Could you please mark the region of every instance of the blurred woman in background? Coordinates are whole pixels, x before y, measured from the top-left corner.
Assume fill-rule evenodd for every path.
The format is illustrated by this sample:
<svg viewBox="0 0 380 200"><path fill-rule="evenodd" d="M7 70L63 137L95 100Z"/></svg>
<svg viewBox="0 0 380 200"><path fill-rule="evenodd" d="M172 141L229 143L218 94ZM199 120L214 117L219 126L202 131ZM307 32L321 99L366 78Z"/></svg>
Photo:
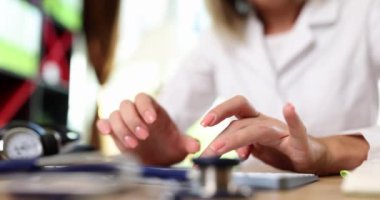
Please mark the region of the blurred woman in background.
<svg viewBox="0 0 380 200"><path fill-rule="evenodd" d="M234 116L238 119L234 121L203 151L203 156L219 156L231 150L237 150L239 157L245 160L250 154L275 167L300 172L310 172L322 175L336 173L342 169L351 169L358 166L366 159L380 156L380 130L376 125L378 106L378 89L377 85L380 69L380 1L374 0L236 0L206 0L215 25L200 41L198 47L193 50L177 73L160 94L159 103L145 94L139 94L134 101L125 100L121 103L120 108L111 114L110 118L98 121L98 128L102 133L111 134L121 150L137 154L145 164L169 165L182 160L187 154L199 151L200 145L196 140L184 134L186 129L207 110L217 97L227 100L209 111L202 121L202 126L213 126L228 117Z"/></svg>

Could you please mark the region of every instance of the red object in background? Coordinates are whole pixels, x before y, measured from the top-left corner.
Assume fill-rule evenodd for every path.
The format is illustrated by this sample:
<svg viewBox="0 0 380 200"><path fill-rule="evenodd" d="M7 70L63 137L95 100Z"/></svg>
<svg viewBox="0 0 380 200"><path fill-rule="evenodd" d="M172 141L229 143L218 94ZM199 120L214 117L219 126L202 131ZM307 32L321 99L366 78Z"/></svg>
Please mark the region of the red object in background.
<svg viewBox="0 0 380 200"><path fill-rule="evenodd" d="M2 91L2 97L0 101L0 127L2 127L8 123L21 107L25 104L36 88L35 84L33 82L29 81L24 81L16 85L10 86L6 91Z"/></svg>
<svg viewBox="0 0 380 200"><path fill-rule="evenodd" d="M39 44L41 48L39 62L39 77L29 78L21 77L6 71L0 71L0 128L14 119L19 119L46 122L52 122L63 125L67 123L68 97L68 92L71 50L73 39L73 34L52 18L44 14L44 9L39 9L43 17L42 36ZM37 7L42 8L42 0L27 0Z"/></svg>
<svg viewBox="0 0 380 200"><path fill-rule="evenodd" d="M55 67L58 72L57 77L52 77L53 79L58 78L61 80L53 80L53 82L56 82L64 87L68 87L69 77L69 70L70 72L69 64L73 37L71 32L68 31L61 28L48 18L45 18L43 24L42 49L42 53L41 66L40 71L44 80L45 78L45 70L52 70L47 68ZM47 81L48 85L50 83Z"/></svg>

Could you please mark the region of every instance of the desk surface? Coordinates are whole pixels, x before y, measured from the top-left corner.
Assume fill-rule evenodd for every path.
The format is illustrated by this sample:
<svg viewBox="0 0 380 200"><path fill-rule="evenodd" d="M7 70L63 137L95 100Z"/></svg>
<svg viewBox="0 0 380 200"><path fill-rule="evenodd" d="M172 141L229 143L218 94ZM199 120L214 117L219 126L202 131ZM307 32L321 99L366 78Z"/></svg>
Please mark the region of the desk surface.
<svg viewBox="0 0 380 200"><path fill-rule="evenodd" d="M341 192L340 187L342 180L341 176L333 176L331 177L323 177L318 181L302 187L294 189L281 191L273 190L265 191L263 190L255 192L251 199L258 200L298 200L296 199L305 200L369 200L371 198L357 197L346 196ZM90 199L104 200L109 199L116 199L114 200L123 199L139 199L143 200L160 199L168 199L164 197L169 193L170 188L158 185L136 185L136 186L122 193L118 194L108 195L103 197L89 198ZM0 199L14 199L1 195L0 195ZM372 198L372 199L380 199L380 198Z"/></svg>
<svg viewBox="0 0 380 200"><path fill-rule="evenodd" d="M319 181L305 186L291 190L283 191L260 191L256 193L256 198L252 198L258 200L262 199L283 200L300 199L321 200L325 199L342 200L356 199L357 200L362 199L360 198L347 196L342 193L340 188L342 180L341 176L336 176L332 177L322 177ZM368 198L363 198L366 199Z"/></svg>
<svg viewBox="0 0 380 200"><path fill-rule="evenodd" d="M305 200L352 200L368 200L372 198L364 197L356 197L348 196L342 193L340 188L343 178L339 176L332 176L328 177L322 177L316 182L298 188L287 190L280 191L276 190L260 190L255 192L251 199L258 200L298 200L296 199ZM107 199L139 199L143 200L158 199L166 199L167 196L172 188L169 186L160 185L156 184L136 184L122 193L109 195L102 197L97 196L96 198L92 197L88 199L100 199L100 200ZM268 172L279 171L267 166L262 167L253 169L252 168L246 169L242 169L242 171L270 171ZM8 198L3 195L0 195L0 199L14 199L12 198ZM380 199L380 197L376 198L371 199ZM77 187L81 187L79 183Z"/></svg>
<svg viewBox="0 0 380 200"><path fill-rule="evenodd" d="M332 177L323 177L317 182L298 188L290 190L280 191L256 191L254 195L249 199L260 200L298 200L296 199L305 200L329 200L327 199L336 200L368 200L372 198L365 198L346 196L341 192L340 187L342 180L341 176L334 176ZM144 186L141 186L132 191L130 191L125 194L112 197L112 199L126 199L127 197L131 199L162 199L158 197L166 192L159 186L152 186L148 187Z"/></svg>

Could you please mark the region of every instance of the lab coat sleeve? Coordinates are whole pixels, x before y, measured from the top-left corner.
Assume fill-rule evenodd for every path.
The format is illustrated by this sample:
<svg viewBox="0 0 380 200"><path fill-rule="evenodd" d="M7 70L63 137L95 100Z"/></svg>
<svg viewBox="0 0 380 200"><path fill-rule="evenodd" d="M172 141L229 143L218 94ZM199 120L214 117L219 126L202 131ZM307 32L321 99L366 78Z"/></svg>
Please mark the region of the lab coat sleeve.
<svg viewBox="0 0 380 200"><path fill-rule="evenodd" d="M380 126L375 126L371 127L367 127L359 129L354 130L350 130L345 132L346 134L351 133L361 133L368 143L370 148L368 154L367 159L370 160L380 160Z"/></svg>
<svg viewBox="0 0 380 200"><path fill-rule="evenodd" d="M370 7L369 18L368 22L369 22L368 28L369 32L369 42L371 61L375 68L378 79L380 78L380 0L373 0ZM375 126L371 127L365 128L358 130L358 132L362 133L364 137L367 141L369 143L370 147L368 154L368 160L375 159L380 160L380 126Z"/></svg>
<svg viewBox="0 0 380 200"><path fill-rule="evenodd" d="M372 61L376 69L378 79L380 79L380 1L378 0L373 0L372 3L369 14L369 21L368 19L369 25L368 27L369 31L369 44Z"/></svg>
<svg viewBox="0 0 380 200"><path fill-rule="evenodd" d="M210 38L206 36L200 40L199 44L183 61L179 67L163 88L158 98L159 102L166 110L180 129L180 130L184 132L198 119L199 119L210 106L215 98L215 88L214 84L212 59L209 55L212 50L213 45Z"/></svg>

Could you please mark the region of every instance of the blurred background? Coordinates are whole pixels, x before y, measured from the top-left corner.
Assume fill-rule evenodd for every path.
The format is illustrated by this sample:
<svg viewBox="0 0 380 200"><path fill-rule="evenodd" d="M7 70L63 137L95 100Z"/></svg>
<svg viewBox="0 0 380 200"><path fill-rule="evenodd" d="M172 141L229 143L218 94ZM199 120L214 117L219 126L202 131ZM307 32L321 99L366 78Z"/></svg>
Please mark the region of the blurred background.
<svg viewBox="0 0 380 200"><path fill-rule="evenodd" d="M122 99L133 99L137 93L142 92L157 96L163 83L169 78L187 52L197 43L197 39L211 24L205 8L204 0L185 1L181 0L27 0L0 0L0 128L15 119L28 120L43 124L48 123L66 126L80 133L84 143L90 144L108 154L115 154L119 153L109 137L99 135L94 127L97 118L108 117L113 110L117 109ZM188 132L200 140L203 148L211 141L224 125L210 129L203 129L196 123Z"/></svg>
<svg viewBox="0 0 380 200"><path fill-rule="evenodd" d="M154 96L158 95L160 87L170 76L181 60L197 41L197 37L210 26L210 22L202 0L185 1L177 0L95 0L1 0L0 6L0 128L15 119L29 120L39 123L50 123L64 125L81 133L82 139L109 154L119 153L110 138L98 135L93 124L98 117L108 117L111 112L119 107L119 103L124 99L133 99L138 92L145 92ZM202 135L195 126L193 132Z"/></svg>

